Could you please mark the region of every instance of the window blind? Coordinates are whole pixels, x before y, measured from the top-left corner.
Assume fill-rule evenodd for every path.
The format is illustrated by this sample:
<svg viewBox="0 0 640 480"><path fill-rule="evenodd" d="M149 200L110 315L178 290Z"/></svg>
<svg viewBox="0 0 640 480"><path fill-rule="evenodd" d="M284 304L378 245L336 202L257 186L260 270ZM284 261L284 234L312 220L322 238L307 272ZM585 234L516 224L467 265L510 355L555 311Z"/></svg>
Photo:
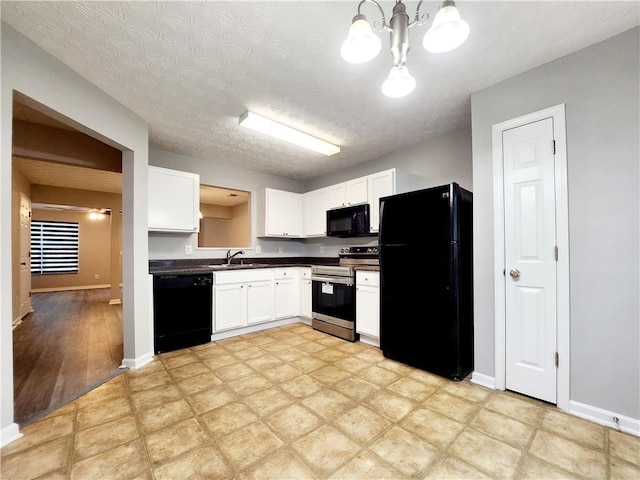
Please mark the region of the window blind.
<svg viewBox="0 0 640 480"><path fill-rule="evenodd" d="M31 274L69 274L78 273L79 263L79 224L74 222L35 221L31 220Z"/></svg>

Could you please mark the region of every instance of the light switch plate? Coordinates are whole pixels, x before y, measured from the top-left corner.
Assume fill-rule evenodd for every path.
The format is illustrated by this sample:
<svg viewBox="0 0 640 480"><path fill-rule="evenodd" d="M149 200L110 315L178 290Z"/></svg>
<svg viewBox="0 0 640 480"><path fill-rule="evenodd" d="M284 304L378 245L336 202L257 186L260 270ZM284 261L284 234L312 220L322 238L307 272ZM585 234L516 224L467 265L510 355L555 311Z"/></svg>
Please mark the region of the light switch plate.
<svg viewBox="0 0 640 480"><path fill-rule="evenodd" d="M321 254L325 253L325 251L324 246L320 246L320 252Z"/></svg>
<svg viewBox="0 0 640 480"><path fill-rule="evenodd" d="M192 254L192 245L185 245L185 254L189 255Z"/></svg>
<svg viewBox="0 0 640 480"><path fill-rule="evenodd" d="M278 253L281 253L279 254L283 253L283 247L279 246L281 247L278 247Z"/></svg>
<svg viewBox="0 0 640 480"><path fill-rule="evenodd" d="M255 249L256 253L256 254L260 254L261 252L261 246L257 245Z"/></svg>

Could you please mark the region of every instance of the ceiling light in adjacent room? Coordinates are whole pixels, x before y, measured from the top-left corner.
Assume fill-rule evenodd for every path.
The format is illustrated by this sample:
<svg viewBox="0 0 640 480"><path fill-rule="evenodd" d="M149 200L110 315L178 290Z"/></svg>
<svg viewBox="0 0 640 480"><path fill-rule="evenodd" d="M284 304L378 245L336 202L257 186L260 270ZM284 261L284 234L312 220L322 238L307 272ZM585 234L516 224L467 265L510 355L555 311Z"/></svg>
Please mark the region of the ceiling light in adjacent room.
<svg viewBox="0 0 640 480"><path fill-rule="evenodd" d="M243 126L279 139L322 154L329 156L340 152L340 147L322 140L300 131L292 128L249 111L245 111L239 118L239 125Z"/></svg>

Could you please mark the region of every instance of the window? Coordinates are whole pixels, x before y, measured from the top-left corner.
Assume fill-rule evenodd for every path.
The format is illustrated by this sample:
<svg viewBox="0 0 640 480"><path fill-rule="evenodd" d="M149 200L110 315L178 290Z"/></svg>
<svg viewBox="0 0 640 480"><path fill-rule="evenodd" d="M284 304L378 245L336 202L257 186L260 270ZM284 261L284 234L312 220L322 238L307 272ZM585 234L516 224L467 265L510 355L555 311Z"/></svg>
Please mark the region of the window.
<svg viewBox="0 0 640 480"><path fill-rule="evenodd" d="M31 273L40 275L47 274L73 274L78 273L79 261L79 227L77 222L37 221L32 219L31 226Z"/></svg>

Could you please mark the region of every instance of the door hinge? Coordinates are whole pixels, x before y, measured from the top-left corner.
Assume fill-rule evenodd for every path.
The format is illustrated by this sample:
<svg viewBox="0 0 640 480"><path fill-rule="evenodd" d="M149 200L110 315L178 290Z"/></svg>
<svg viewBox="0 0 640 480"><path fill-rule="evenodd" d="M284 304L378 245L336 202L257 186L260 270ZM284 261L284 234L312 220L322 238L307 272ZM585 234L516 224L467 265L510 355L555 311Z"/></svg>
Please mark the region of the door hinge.
<svg viewBox="0 0 640 480"><path fill-rule="evenodd" d="M554 248L555 260L558 261L559 255L559 251L558 246L555 246Z"/></svg>
<svg viewBox="0 0 640 480"><path fill-rule="evenodd" d="M555 366L558 367L559 365L559 353L557 352L555 352L555 356L554 360L555 362Z"/></svg>
<svg viewBox="0 0 640 480"><path fill-rule="evenodd" d="M556 141L554 140L552 140L552 152L555 156L556 152Z"/></svg>

